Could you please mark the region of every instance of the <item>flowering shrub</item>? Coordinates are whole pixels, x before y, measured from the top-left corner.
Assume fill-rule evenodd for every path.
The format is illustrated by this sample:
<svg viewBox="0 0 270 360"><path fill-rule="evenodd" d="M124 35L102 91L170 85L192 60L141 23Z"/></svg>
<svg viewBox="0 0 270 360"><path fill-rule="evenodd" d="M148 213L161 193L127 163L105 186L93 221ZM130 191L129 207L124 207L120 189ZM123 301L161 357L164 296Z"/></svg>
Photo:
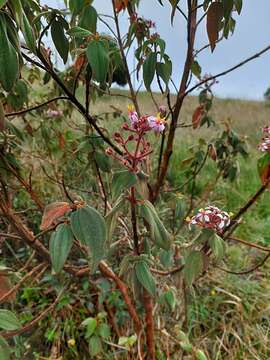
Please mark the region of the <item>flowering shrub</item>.
<svg viewBox="0 0 270 360"><path fill-rule="evenodd" d="M256 193L232 216L210 204L188 220L189 225L198 225L199 235L189 231L184 220L209 197L221 178L234 181L239 174L238 155L248 156L244 141L226 122L224 131L209 141L200 138L192 147L188 159L174 157L177 132L187 128L198 132L202 126L211 126L216 122L212 117L213 89L219 77L246 63L215 75L203 75L199 56L202 51L214 50L220 41L234 32L236 13L241 14L242 1L170 1L171 13L167 21L173 25L176 16L182 16L187 26L187 43L183 48L186 58L180 81L172 78L173 68L178 74L181 64L173 64L166 47L166 42L156 30L159 25L140 16L139 0L111 0L111 14L98 14L98 2L70 0L64 10L26 0L0 0L0 243L3 248L3 265L0 269L0 303L6 303L0 311L0 359L40 356L35 352L40 350L42 358L148 359L191 358L203 360L217 357L210 342L206 342L202 351L190 320L189 306L209 269L223 262L231 233L237 228L242 216L268 187L270 175L269 128L264 128L265 137L258 149L266 153L257 163L263 183ZM144 113L132 76L133 72L139 77L152 100L157 112ZM191 116L183 120L181 114L186 96L199 89L198 105ZM133 103L128 108L128 120L115 131L115 123L122 123L124 111L111 99L122 98ZM209 160L216 176L203 186L197 181ZM206 24L207 45L195 50L197 29ZM99 105L103 95L110 97L108 109L93 108L93 102ZM111 91L114 83L128 86L128 92ZM173 180L172 159L181 169L175 175L181 184ZM134 48L134 68L130 69L128 55ZM152 90L154 79L162 96L158 98ZM106 26L107 33L97 33L99 22ZM16 274L14 286L10 285L9 278L12 269ZM30 332L44 335L37 341L28 336ZM123 35L120 19L124 15L127 26ZM163 13L163 1L157 0L157 4ZM16 295L18 301L10 306ZM41 349L34 349L37 342Z"/></svg>

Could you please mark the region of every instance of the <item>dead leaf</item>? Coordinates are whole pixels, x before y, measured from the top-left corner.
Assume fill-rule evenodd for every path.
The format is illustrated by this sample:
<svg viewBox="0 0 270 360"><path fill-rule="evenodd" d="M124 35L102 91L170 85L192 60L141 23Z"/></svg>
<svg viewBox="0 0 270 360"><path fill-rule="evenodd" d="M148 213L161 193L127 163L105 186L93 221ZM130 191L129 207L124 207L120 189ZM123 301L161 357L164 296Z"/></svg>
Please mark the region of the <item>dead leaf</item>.
<svg viewBox="0 0 270 360"><path fill-rule="evenodd" d="M71 210L69 203L65 202L55 202L46 206L42 217L42 221L40 227L42 231L47 229L54 225L58 219L62 217Z"/></svg>
<svg viewBox="0 0 270 360"><path fill-rule="evenodd" d="M220 22L222 18L223 14L223 6L221 2L213 2L209 7L207 14L206 27L207 25L207 31L212 53L215 48L216 44L216 43L219 38L219 30Z"/></svg>
<svg viewBox="0 0 270 360"><path fill-rule="evenodd" d="M201 105L197 107L194 112L192 117L192 121L193 129L199 128L198 127L199 125L202 117L204 113L204 107L205 106Z"/></svg>

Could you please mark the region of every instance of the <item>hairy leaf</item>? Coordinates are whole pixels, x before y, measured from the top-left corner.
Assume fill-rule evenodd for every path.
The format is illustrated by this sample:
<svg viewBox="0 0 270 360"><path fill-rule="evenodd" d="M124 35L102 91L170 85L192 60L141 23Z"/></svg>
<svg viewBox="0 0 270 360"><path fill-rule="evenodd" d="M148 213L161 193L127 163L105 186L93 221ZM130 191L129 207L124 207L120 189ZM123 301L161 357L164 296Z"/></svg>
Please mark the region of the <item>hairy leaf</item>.
<svg viewBox="0 0 270 360"><path fill-rule="evenodd" d="M128 189L136 184L137 180L137 176L133 173L132 173L127 170L123 170L125 171L121 171L114 173L112 181L112 195L114 199L118 198L122 192Z"/></svg>
<svg viewBox="0 0 270 360"><path fill-rule="evenodd" d="M148 291L150 295L154 297L156 294L156 286L155 281L151 273L148 265L145 261L141 260L135 264L135 268L136 276L141 285Z"/></svg>
<svg viewBox="0 0 270 360"><path fill-rule="evenodd" d="M72 230L76 238L89 248L91 253L92 267L93 272L99 263L103 258L105 253L105 245L107 237L106 224L104 219L97 210L89 206L85 206L85 207L77 209L71 216L71 224Z"/></svg>
<svg viewBox="0 0 270 360"><path fill-rule="evenodd" d="M50 246L49 246L52 265L53 268L56 273L59 273L62 269L67 259L73 244L73 234L69 225L65 224L60 224L52 235L50 241Z"/></svg>
<svg viewBox="0 0 270 360"><path fill-rule="evenodd" d="M162 222L159 217L154 206L147 200L140 206L142 216L147 222L149 224L151 237L153 242L160 247L166 250L169 250L171 245L170 236Z"/></svg>
<svg viewBox="0 0 270 360"><path fill-rule="evenodd" d="M189 254L186 259L184 268L183 273L185 280L188 285L192 285L192 284L196 278L200 275L203 270L204 266L203 255L201 252L194 250L189 253Z"/></svg>

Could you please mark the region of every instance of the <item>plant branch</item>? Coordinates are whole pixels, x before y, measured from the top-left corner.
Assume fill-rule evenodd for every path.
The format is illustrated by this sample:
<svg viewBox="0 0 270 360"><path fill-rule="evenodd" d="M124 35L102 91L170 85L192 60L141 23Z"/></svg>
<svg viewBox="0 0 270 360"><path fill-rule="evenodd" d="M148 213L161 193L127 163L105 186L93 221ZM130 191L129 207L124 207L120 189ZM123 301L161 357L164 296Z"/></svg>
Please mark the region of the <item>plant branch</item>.
<svg viewBox="0 0 270 360"><path fill-rule="evenodd" d="M201 81L186 91L185 90L184 97L186 96L205 83L209 81L223 76L241 67L251 61L259 57L266 52L270 50L270 45L269 45L263 49L255 54L249 57L232 67L226 70L215 75L209 77Z"/></svg>

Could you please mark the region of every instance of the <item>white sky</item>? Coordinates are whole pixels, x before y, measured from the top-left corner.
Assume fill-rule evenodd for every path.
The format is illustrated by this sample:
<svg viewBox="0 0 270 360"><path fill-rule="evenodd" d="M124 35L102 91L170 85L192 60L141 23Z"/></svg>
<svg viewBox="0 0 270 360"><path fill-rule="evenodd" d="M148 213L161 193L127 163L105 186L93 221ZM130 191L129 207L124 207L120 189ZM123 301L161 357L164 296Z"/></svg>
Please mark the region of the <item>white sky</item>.
<svg viewBox="0 0 270 360"><path fill-rule="evenodd" d="M236 27L234 35L218 44L213 54L207 49L199 56L199 62L202 67L202 73L208 73L215 74L232 66L260 50L270 44L270 23L269 19L270 9L270 0L243 0L243 9L240 17L235 13L234 17L237 21ZM215 85L214 92L217 96L226 97L235 97L249 99L262 99L265 91L270 85L270 51L232 73L219 79L219 84ZM170 5L160 6L157 0L141 0L139 15L147 19L151 19L156 22L156 30L167 43L167 51L173 62L173 79L178 84L183 67L185 55L185 22L178 14L175 20L173 28L170 23ZM94 0L93 4L99 13L107 14L111 14L111 0ZM207 38L205 28L205 23L202 23L197 34L196 48L198 49L207 43ZM62 0L44 0L41 2L49 5L60 8L62 3ZM121 18L121 24L122 32L124 32L127 25L124 14ZM132 53L129 60L130 68L133 64ZM100 26L98 31L105 31L104 26ZM163 0L164 3L168 3L168 0Z"/></svg>

